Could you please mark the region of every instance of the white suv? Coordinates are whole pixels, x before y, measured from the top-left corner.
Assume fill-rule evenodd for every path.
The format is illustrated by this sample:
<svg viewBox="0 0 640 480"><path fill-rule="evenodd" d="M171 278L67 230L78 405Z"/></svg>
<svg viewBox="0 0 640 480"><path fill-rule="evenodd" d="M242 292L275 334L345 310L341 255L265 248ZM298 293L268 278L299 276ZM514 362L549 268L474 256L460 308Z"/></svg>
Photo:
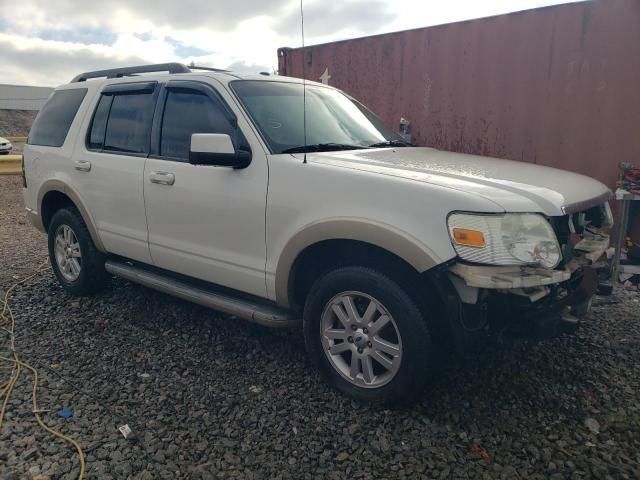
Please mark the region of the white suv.
<svg viewBox="0 0 640 480"><path fill-rule="evenodd" d="M464 351L485 335L513 334L542 337L573 329L587 310L598 284L595 269L610 240L603 230L611 225L610 192L602 183L580 175L541 166L410 146L361 104L332 87L279 76L246 76L224 71L196 70L180 64L164 64L85 73L56 89L36 119L24 150L25 202L33 224L48 235L51 261L55 274L68 293L81 296L100 289L111 274L268 326L297 326L303 330L309 356L332 385L355 398L389 402L418 394L434 370L437 357L448 351Z"/></svg>

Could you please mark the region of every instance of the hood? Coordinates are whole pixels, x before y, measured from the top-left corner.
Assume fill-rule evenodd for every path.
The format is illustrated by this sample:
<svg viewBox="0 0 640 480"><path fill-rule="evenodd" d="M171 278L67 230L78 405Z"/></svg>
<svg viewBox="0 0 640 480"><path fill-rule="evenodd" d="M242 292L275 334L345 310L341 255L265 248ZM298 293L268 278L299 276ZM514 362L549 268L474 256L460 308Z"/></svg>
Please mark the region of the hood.
<svg viewBox="0 0 640 480"><path fill-rule="evenodd" d="M514 212L540 212L550 216L557 216L585 209L591 206L603 203L610 194L610 190L602 183L586 176L545 166L473 155L441 151L432 148L407 147L316 153L307 153L307 160L311 162L381 174L442 186L481 196L493 202L505 211Z"/></svg>

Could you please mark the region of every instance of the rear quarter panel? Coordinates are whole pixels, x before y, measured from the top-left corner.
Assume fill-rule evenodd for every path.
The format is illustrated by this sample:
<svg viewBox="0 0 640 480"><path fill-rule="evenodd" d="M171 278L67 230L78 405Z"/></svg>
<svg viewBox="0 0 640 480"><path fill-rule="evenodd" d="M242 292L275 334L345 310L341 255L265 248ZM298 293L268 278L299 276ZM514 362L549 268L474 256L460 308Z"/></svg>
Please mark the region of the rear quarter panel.
<svg viewBox="0 0 640 480"><path fill-rule="evenodd" d="M26 208L41 214L41 205L39 204L50 185L64 185L76 192L78 191L74 184L72 176L73 170L73 158L76 144L79 137L84 135L87 119L90 115L89 111L97 90L97 85L90 83L78 85L79 84L66 85L57 89L74 88L84 88L88 90L74 118L62 147L55 147L25 144L23 153L24 157L25 174L28 187L22 190Z"/></svg>

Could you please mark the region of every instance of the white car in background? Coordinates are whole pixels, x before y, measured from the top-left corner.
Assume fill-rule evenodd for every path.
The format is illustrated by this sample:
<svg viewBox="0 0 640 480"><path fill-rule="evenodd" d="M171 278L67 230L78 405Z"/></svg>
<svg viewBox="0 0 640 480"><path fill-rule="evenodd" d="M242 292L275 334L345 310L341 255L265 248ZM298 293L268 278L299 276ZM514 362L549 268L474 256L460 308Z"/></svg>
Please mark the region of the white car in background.
<svg viewBox="0 0 640 480"><path fill-rule="evenodd" d="M10 141L2 137L0 137L0 154L9 154L13 147Z"/></svg>

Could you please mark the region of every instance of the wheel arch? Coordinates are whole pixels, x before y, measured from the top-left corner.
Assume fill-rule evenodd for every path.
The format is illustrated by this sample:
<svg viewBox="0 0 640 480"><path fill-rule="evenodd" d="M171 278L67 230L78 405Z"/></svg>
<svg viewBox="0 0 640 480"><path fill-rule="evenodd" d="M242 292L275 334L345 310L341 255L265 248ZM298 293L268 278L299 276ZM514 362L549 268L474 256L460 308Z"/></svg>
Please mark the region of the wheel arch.
<svg viewBox="0 0 640 480"><path fill-rule="evenodd" d="M104 247L99 237L92 218L76 191L63 182L55 179L44 182L38 193L38 207L43 228L47 233L49 224L55 212L62 208L69 206L77 208L90 234L92 240L98 251L105 252Z"/></svg>
<svg viewBox="0 0 640 480"><path fill-rule="evenodd" d="M338 264L354 258L344 254L357 252L362 259L367 253L381 255L401 268L405 268L418 274L429 270L442 262L436 254L427 246L414 237L392 226L367 220L350 218L337 218L311 224L302 229L291 238L283 250L277 265L275 286L276 302L284 307L297 307L299 293L295 289L309 256L330 254L334 248L338 249Z"/></svg>

